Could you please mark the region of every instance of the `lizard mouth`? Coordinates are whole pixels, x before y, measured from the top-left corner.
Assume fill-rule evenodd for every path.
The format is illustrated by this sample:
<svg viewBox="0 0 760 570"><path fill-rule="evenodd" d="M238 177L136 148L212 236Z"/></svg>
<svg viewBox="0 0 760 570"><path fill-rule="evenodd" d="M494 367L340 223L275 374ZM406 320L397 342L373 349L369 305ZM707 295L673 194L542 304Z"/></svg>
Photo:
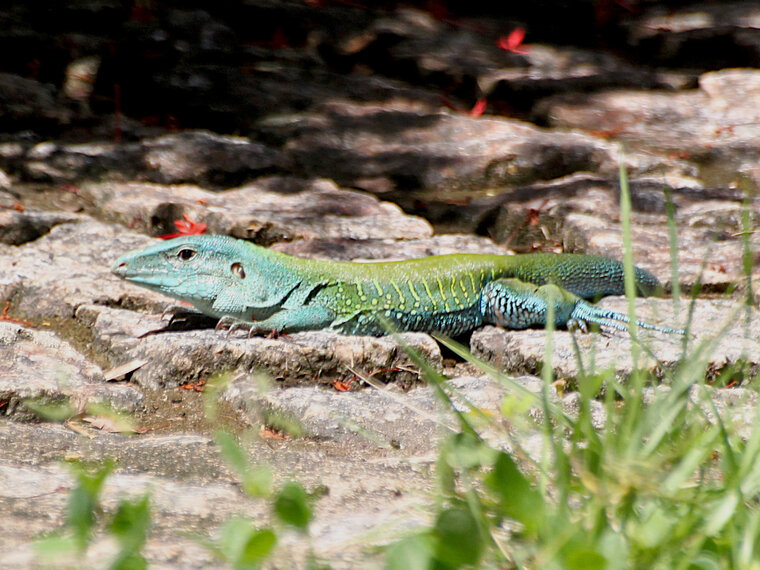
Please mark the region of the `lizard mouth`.
<svg viewBox="0 0 760 570"><path fill-rule="evenodd" d="M112 266L111 271L118 276L125 278L127 277L129 270L126 262L120 262L118 259Z"/></svg>
<svg viewBox="0 0 760 570"><path fill-rule="evenodd" d="M118 259L113 265L111 269L112 273L128 281L148 286L157 287L165 287L175 285L178 280L173 278L165 271L153 269L138 269L131 267L128 262Z"/></svg>

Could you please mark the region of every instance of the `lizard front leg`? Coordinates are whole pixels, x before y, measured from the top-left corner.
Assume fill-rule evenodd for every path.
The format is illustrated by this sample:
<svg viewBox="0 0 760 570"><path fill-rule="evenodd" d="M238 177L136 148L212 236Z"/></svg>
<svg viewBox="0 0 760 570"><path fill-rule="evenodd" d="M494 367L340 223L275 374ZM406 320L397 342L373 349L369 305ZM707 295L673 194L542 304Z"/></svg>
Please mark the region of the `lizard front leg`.
<svg viewBox="0 0 760 570"><path fill-rule="evenodd" d="M217 330L228 329L230 334L237 331L247 331L248 336L263 335L273 333L287 333L311 330L319 330L329 327L335 318L335 314L330 310L320 305L307 305L302 307L281 310L267 318L259 321L244 321L232 316L223 316L217 324Z"/></svg>
<svg viewBox="0 0 760 570"><path fill-rule="evenodd" d="M628 330L626 324L631 320L624 314L598 307L556 285L550 284L538 286L516 279L498 279L485 286L481 295L481 310L486 321L508 329L522 329L534 326L546 326L549 312L549 306L553 308L555 326L572 328L576 327L585 332L589 329L587 324L592 323L620 330ZM637 325L643 328L666 333L684 334L683 330L660 327L636 320Z"/></svg>

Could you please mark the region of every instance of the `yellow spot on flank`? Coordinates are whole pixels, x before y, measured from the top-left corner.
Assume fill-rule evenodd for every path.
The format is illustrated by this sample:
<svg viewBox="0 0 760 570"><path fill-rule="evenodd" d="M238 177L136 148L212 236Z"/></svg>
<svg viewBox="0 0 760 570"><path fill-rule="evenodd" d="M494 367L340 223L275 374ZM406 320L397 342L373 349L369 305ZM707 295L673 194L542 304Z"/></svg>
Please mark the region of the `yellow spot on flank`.
<svg viewBox="0 0 760 570"><path fill-rule="evenodd" d="M455 288L456 286L456 278L457 277L453 276L451 278L451 282L450 286L453 299L454 302L461 307L461 304L458 298L458 296Z"/></svg>
<svg viewBox="0 0 760 570"><path fill-rule="evenodd" d="M477 292L478 288L475 282L473 273L474 272L470 271L466 273L469 277L472 287L473 294L477 295Z"/></svg>
<svg viewBox="0 0 760 570"><path fill-rule="evenodd" d="M361 282L357 282L357 292L360 298L364 296L364 294Z"/></svg>
<svg viewBox="0 0 760 570"><path fill-rule="evenodd" d="M400 302L401 301L405 298L404 297L401 290L395 281L391 281L391 285L393 286L397 293L399 297Z"/></svg>
<svg viewBox="0 0 760 570"><path fill-rule="evenodd" d="M437 303L435 299L434 299L431 291L425 279L423 279L422 282L429 299L432 302L433 306L433 310L437 310ZM425 311L429 311L428 307L426 305L425 310Z"/></svg>
<svg viewBox="0 0 760 570"><path fill-rule="evenodd" d="M415 300L416 301L415 306L418 307L420 306L420 302L421 300L415 289L414 284L413 282L409 282L408 287L412 296Z"/></svg>
<svg viewBox="0 0 760 570"><path fill-rule="evenodd" d="M441 297L443 301L444 307L446 311L450 311L451 310L449 304L448 305L448 300L444 291L443 281L438 277L436 278L438 286L438 287Z"/></svg>
<svg viewBox="0 0 760 570"><path fill-rule="evenodd" d="M373 280L373 283L376 289L378 296L382 296L383 294L383 290L377 280Z"/></svg>
<svg viewBox="0 0 760 570"><path fill-rule="evenodd" d="M372 306L373 305L377 305L379 301L378 300L377 298L373 298L371 301Z"/></svg>

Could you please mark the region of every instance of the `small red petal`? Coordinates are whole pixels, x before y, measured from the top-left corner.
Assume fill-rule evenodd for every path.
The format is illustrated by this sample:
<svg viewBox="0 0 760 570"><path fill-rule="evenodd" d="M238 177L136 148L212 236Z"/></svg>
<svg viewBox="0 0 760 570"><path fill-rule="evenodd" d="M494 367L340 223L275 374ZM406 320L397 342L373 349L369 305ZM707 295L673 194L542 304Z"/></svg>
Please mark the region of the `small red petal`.
<svg viewBox="0 0 760 570"><path fill-rule="evenodd" d="M478 117L482 115L485 110L487 106L487 98L479 98L469 113L471 117Z"/></svg>
<svg viewBox="0 0 760 570"><path fill-rule="evenodd" d="M500 37L497 42L498 47L504 50L517 54L525 54L529 52L524 45L521 49L520 47L526 35L526 29L520 27L516 28L506 36Z"/></svg>
<svg viewBox="0 0 760 570"><path fill-rule="evenodd" d="M183 216L185 220L175 220L174 223L179 231L175 233L167 234L158 237L162 239L169 239L182 236L203 234L207 228L207 224L202 222L195 222L186 214Z"/></svg>

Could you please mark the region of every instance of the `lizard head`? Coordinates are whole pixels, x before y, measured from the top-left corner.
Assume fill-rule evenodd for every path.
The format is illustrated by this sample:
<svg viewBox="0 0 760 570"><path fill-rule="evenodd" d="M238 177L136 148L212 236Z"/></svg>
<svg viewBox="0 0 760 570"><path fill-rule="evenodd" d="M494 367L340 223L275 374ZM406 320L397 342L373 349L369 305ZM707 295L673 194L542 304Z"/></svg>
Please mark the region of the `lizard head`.
<svg viewBox="0 0 760 570"><path fill-rule="evenodd" d="M112 272L128 281L191 303L207 314L242 314L253 308L263 308L275 305L281 295L271 275L265 269L268 250L244 241L225 236L211 235L194 235L178 237L126 253L117 259L112 266ZM220 302L227 306L219 307Z"/></svg>

